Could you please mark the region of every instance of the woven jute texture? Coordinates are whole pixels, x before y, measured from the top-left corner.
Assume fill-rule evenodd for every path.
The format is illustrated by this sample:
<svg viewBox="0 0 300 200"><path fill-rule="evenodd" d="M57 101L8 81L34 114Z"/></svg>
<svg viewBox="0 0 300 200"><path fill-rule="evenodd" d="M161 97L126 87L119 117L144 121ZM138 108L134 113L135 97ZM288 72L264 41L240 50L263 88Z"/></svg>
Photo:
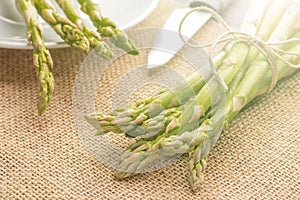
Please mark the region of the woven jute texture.
<svg viewBox="0 0 300 200"><path fill-rule="evenodd" d="M279 82L276 88L271 93L257 99L239 115L223 133L208 158L208 166L205 172L205 182L198 192L193 195L188 184L188 172L187 157L183 157L166 168L154 172L138 175L122 181L116 181L113 177L114 171L89 154L82 142L77 131L72 106L72 97L76 76L86 55L71 49L67 48L51 50L55 66L53 72L56 82L56 90L50 107L43 116L38 116L36 108L37 96L37 86L36 77L32 63L32 52L28 50L20 50L0 49L0 199L237 199L299 199L300 193L300 101L300 73ZM160 27L175 6L174 0L162 0L155 11L137 27ZM117 60L101 81L107 85L114 83L114 79L119 76L131 66L137 66L141 61L137 58L126 56ZM106 110L105 103L110 100L111 88L100 88L97 96L99 104L95 107L100 110ZM204 39L219 32L213 23L209 23L198 37ZM168 64L175 67L185 64L179 59L174 59ZM142 92L152 92L153 88L148 85Z"/></svg>

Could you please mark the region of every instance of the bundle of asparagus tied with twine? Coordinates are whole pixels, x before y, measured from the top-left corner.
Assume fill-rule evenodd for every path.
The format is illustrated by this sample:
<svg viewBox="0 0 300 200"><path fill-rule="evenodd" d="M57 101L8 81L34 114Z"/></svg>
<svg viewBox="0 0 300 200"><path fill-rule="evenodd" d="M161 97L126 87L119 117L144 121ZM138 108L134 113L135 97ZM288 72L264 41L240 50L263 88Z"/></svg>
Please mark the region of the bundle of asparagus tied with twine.
<svg viewBox="0 0 300 200"><path fill-rule="evenodd" d="M197 190L204 179L204 171L207 165L206 158L218 139L220 134L218 127L226 127L241 110L256 97L271 91L279 80L295 73L300 66L300 22L299 18L300 10L300 4L296 1L269 0L251 5L244 19L238 32L229 30L211 45L210 54L215 51L217 45L223 42L224 48L218 52L211 59L221 79L221 84L212 71L209 81L205 82L201 75L196 73L183 84L173 91L169 90L161 91L157 95L139 101L133 104L121 107L108 114L102 113L94 113L86 115L86 120L97 129L96 135L101 135L109 132L124 133L131 138L135 138L132 144L125 150L115 174L116 179L121 179L144 172L160 160L170 158L187 153L189 157L188 167L190 171L189 180L192 190ZM214 95L223 90L226 94L225 103L218 106L213 106L211 94ZM204 10L212 12L218 20L228 28L224 22L218 15L208 8L195 8L194 10ZM189 86L193 90L184 90ZM191 93L196 93L195 97Z"/></svg>
<svg viewBox="0 0 300 200"><path fill-rule="evenodd" d="M33 51L34 65L36 69L39 85L39 95L38 112L41 116L45 112L51 100L54 89L54 79L51 70L53 63L50 54L45 45L44 40L43 28L39 20L39 16L52 27L55 32L70 46L76 49L87 53L92 48L96 54L104 58L111 58L113 54L110 48L103 40L105 38L109 38L115 46L122 49L128 53L133 55L137 55L138 51L134 44L123 31L119 29L109 18L104 18L101 13L99 6L91 0L78 0L78 4L81 5L81 10L89 16L98 32L88 29L81 18L79 11L75 9L75 7L70 0L56 0L56 2L61 8L66 15L59 14L50 0L15 0L19 12L23 15L27 28L28 41L33 47Z"/></svg>

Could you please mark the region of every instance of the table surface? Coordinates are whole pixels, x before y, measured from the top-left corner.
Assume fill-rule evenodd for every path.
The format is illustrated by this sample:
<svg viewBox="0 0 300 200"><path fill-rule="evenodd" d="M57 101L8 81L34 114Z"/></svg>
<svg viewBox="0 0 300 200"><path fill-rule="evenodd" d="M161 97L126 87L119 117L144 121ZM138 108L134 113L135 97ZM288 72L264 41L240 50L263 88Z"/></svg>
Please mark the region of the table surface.
<svg viewBox="0 0 300 200"><path fill-rule="evenodd" d="M297 199L300 195L300 175L299 171L300 161L300 86L300 73L278 83L277 87L271 93L257 99L255 103L245 109L222 134L217 144L210 154L208 160L208 166L205 172L205 181L199 192L193 193L189 190L187 157L183 157L168 167L154 172L139 175L129 179L121 181L114 180L112 169L102 164L87 152L75 128L74 116L72 108L72 99L74 83L82 62L87 55L68 48L51 50L54 63L53 73L56 81L55 93L50 107L43 116L38 116L36 107L37 97L37 83L30 50L20 50L0 49L0 199L110 199ZM177 4L172 0L162 0L155 11L144 21L134 28L149 27L161 27L164 21ZM205 41L220 30L214 22L209 22L194 40ZM136 59L117 59L115 66L122 66L130 63L135 64ZM177 57L170 61L169 66L175 66L182 62Z"/></svg>

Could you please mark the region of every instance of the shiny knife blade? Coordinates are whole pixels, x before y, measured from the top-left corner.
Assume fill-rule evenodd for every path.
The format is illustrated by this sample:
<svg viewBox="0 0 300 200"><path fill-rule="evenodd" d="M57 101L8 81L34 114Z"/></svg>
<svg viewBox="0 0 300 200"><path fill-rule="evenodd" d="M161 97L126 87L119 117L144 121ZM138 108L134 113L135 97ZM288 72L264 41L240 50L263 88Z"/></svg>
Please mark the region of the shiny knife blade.
<svg viewBox="0 0 300 200"><path fill-rule="evenodd" d="M190 4L190 8L175 9L169 17L165 23L162 29L158 34L155 39L154 43L148 55L147 69L154 68L162 65L168 62L184 45L184 43L180 37L178 31L180 23L186 14L194 7L202 5L205 5L212 8L218 12L224 9L223 8L229 4L231 0L203 0L201 1L194 1ZM212 17L212 13L197 11L190 14L186 19L182 26L181 32L185 39L189 39Z"/></svg>

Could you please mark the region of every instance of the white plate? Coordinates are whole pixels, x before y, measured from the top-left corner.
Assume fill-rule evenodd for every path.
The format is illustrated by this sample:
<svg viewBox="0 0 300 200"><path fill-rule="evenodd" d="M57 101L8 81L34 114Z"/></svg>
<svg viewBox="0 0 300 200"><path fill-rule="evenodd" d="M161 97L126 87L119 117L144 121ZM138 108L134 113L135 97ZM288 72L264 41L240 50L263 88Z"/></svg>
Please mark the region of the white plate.
<svg viewBox="0 0 300 200"><path fill-rule="evenodd" d="M104 16L110 17L120 28L124 30L129 28L135 25L143 20L153 11L157 4L158 4L159 0L95 0L98 1ZM26 27L23 21L22 17L18 12L14 3L14 0L1 0L0 13L0 47L4 48L23 49L28 49L32 47L27 44L26 35ZM44 22L42 22L43 24L45 35L45 43L48 48L59 48L67 46L55 32ZM92 26L87 16L83 14L82 16L88 27L92 27Z"/></svg>

